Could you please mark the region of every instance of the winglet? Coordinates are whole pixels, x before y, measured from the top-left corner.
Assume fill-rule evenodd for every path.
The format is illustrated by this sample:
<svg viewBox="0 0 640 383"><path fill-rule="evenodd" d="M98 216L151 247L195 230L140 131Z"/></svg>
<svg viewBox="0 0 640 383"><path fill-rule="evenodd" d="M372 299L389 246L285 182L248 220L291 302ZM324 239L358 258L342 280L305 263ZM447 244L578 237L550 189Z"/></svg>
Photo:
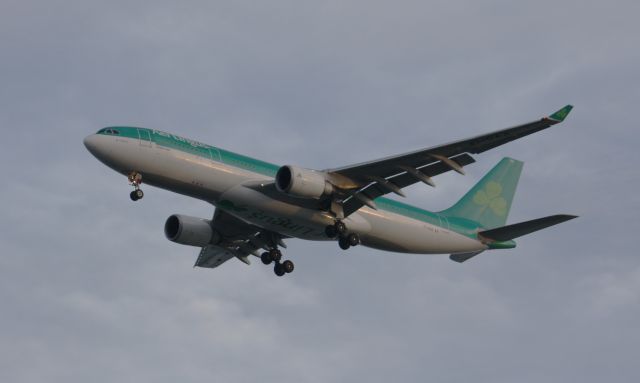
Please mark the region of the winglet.
<svg viewBox="0 0 640 383"><path fill-rule="evenodd" d="M554 121L561 122L566 118L574 106L570 105L566 105L566 106L552 114L548 118Z"/></svg>

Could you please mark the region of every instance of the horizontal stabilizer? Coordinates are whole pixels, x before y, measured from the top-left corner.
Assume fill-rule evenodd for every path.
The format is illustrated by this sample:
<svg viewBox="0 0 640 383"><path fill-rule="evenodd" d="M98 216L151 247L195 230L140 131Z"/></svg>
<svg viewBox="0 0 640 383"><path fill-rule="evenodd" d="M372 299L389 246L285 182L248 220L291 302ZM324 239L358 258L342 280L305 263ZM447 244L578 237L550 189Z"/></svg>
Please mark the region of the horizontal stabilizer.
<svg viewBox="0 0 640 383"><path fill-rule="evenodd" d="M483 250L479 251L466 253L461 253L451 254L449 257L451 260L460 263L462 263L481 253Z"/></svg>
<svg viewBox="0 0 640 383"><path fill-rule="evenodd" d="M519 223L479 232L478 235L483 239L494 241L507 241L521 236L526 235L545 228L573 219L578 217L573 215L555 215L546 217L523 222Z"/></svg>

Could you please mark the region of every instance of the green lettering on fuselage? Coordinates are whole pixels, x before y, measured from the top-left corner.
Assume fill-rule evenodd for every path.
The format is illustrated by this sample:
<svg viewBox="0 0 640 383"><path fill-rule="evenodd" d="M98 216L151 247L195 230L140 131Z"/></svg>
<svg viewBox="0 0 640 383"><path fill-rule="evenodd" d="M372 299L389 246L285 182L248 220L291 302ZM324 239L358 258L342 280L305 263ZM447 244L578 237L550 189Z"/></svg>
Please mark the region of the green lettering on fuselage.
<svg viewBox="0 0 640 383"><path fill-rule="evenodd" d="M270 225L280 227L288 231L299 234L305 236L311 234L314 230L311 228L300 225L293 222L289 218L279 217L274 217L269 215L263 211L258 210L254 210L249 214L249 218L253 221L263 222Z"/></svg>

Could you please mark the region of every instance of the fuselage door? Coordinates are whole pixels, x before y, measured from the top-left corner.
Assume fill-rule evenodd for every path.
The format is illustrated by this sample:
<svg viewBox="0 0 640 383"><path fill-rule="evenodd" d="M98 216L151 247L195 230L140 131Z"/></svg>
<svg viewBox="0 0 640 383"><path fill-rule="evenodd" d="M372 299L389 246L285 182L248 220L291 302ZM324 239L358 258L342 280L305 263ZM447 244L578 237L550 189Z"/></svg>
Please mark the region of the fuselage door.
<svg viewBox="0 0 640 383"><path fill-rule="evenodd" d="M220 153L218 149L214 147L210 147L209 152L210 150L211 159L215 161L221 161L221 157Z"/></svg>
<svg viewBox="0 0 640 383"><path fill-rule="evenodd" d="M144 129L138 129L138 132L140 140L140 145L146 147L151 147L151 140L150 133L148 130Z"/></svg>

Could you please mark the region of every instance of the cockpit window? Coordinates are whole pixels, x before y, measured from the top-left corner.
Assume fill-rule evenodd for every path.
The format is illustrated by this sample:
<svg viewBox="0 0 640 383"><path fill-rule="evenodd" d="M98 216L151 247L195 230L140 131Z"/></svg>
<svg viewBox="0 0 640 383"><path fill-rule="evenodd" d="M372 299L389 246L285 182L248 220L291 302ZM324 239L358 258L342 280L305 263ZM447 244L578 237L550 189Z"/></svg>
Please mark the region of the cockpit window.
<svg viewBox="0 0 640 383"><path fill-rule="evenodd" d="M98 131L97 134L102 134L115 135L119 135L120 133L118 130L109 128L103 128Z"/></svg>

